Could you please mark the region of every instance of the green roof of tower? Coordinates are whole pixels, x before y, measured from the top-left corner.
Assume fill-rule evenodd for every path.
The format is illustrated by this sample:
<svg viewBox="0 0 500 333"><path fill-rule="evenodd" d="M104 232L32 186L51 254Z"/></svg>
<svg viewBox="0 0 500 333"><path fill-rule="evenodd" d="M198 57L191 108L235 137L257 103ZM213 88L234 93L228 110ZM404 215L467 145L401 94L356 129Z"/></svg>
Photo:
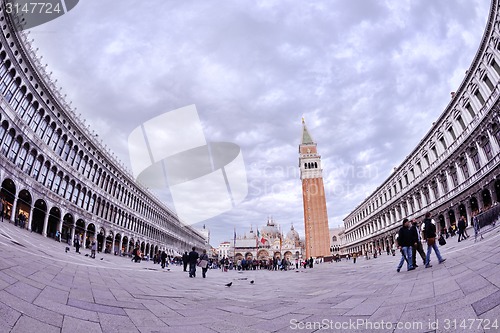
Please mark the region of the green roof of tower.
<svg viewBox="0 0 500 333"><path fill-rule="evenodd" d="M303 130L302 135L302 139L301 144L313 144L314 142L309 132L305 123L304 117L303 119L302 117Z"/></svg>

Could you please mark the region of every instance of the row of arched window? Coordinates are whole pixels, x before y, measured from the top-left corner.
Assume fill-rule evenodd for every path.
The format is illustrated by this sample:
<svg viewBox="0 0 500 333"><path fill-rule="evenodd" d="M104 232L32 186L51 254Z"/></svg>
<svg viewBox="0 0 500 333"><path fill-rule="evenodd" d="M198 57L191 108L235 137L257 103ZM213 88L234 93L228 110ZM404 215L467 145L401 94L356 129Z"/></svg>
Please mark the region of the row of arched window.
<svg viewBox="0 0 500 333"><path fill-rule="evenodd" d="M19 119L34 133L37 140L31 142L25 139L20 130L13 127L5 119L0 125L0 153L24 172L34 178L52 191L78 206L107 220L132 230L137 221L132 212L140 213L148 222L153 222L168 229L175 229L178 234L185 234L186 230L180 227L171 213L157 205L126 181L121 182L112 175L117 172L107 171L94 159L95 151L90 156L87 149L80 148L77 142L65 131L72 131L68 123L67 130L61 127L60 114L54 115L55 107L48 107L50 101L42 102L43 91L36 91L38 84L34 84L35 90L28 89L7 54L13 50L4 49L4 40L0 44L0 93L14 111ZM129 208L130 212L120 209L112 201L103 197L105 192ZM59 158L64 161L64 166L59 163L53 163ZM55 154L43 154L39 152L53 151ZM33 86L31 75L27 84ZM74 171L82 175L81 180L76 176ZM94 191L89 189L89 182L96 185L91 187ZM25 67L23 76L29 72ZM3 27L5 37L10 38L5 34L6 26ZM22 64L22 58L17 63ZM67 124L64 119L61 124Z"/></svg>
<svg viewBox="0 0 500 333"><path fill-rule="evenodd" d="M428 144L422 144L422 151L414 155L413 162L407 162L393 178L392 184L386 186L370 199L367 204L345 223L348 228L363 220L403 191L434 164L440 163L442 157L457 140L463 140L462 134L470 130L476 123L478 114L492 97L494 91L498 89L500 78L500 67L496 59L500 58L500 41L491 39L491 47L482 56L482 61L475 76L471 79L467 86L466 92L457 97L457 102L449 116L430 138ZM500 144L500 127L497 119L487 127L487 133L480 138L476 144L470 147L459 156L458 163L447 170L443 170L441 175L430 186L435 198L440 197L437 184L441 187L443 194L450 191L449 184L446 180L446 173L451 179L451 184L454 188L459 185L459 172L465 181L495 156L492 140ZM428 196L428 192L424 191L424 195ZM431 198L426 198L428 203Z"/></svg>
<svg viewBox="0 0 500 333"><path fill-rule="evenodd" d="M318 167L317 162L306 162L308 163L304 163L304 168L307 169L317 169Z"/></svg>

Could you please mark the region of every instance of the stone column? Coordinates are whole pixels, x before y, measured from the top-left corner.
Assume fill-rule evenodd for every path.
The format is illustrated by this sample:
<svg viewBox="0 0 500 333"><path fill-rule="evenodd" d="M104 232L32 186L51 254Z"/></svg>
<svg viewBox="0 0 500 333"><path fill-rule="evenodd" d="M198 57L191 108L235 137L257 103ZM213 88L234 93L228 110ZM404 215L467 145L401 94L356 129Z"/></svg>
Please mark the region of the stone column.
<svg viewBox="0 0 500 333"><path fill-rule="evenodd" d="M479 191L477 194L477 199L479 210L482 211L484 207L483 196L482 191L480 188Z"/></svg>
<svg viewBox="0 0 500 333"><path fill-rule="evenodd" d="M463 203L466 209L467 219L467 224L468 226L470 222L471 226L473 224L469 221L471 221L472 213L470 204L469 200L467 200L463 202Z"/></svg>
<svg viewBox="0 0 500 333"><path fill-rule="evenodd" d="M42 235L45 237L47 237L47 233L48 221L50 213L50 211L48 211L45 216L44 221Z"/></svg>
<svg viewBox="0 0 500 333"><path fill-rule="evenodd" d="M87 243L86 241L87 237L86 233L86 229L84 229L83 234L83 239L82 243L83 241L82 247L86 249L87 248L86 243ZM75 228L76 230L76 226L75 224Z"/></svg>
<svg viewBox="0 0 500 333"><path fill-rule="evenodd" d="M458 185L462 184L465 180L463 175L461 171L461 169L456 161L455 160L454 164L457 174Z"/></svg>
<svg viewBox="0 0 500 333"><path fill-rule="evenodd" d="M424 207L428 206L429 204L429 202L428 202L424 192L424 188L421 188L419 191L421 199L422 206L421 209Z"/></svg>
<svg viewBox="0 0 500 333"><path fill-rule="evenodd" d="M17 199L14 197L13 203L11 211L10 222L11 220L14 224L15 223L17 206Z"/></svg>
<svg viewBox="0 0 500 333"><path fill-rule="evenodd" d="M400 220L400 213L401 207L401 203L398 204L399 207L399 211L396 207L394 210L394 217L396 221L399 220ZM392 225L392 222L391 223Z"/></svg>
<svg viewBox="0 0 500 333"><path fill-rule="evenodd" d="M433 191L431 186L430 183L426 185L428 189L429 193L430 201L432 202L436 201L435 194L434 196L434 191Z"/></svg>
<svg viewBox="0 0 500 333"><path fill-rule="evenodd" d="M413 212L413 210L410 202L412 199L413 201L412 196L411 196L407 198L406 203L406 216L408 216L412 214Z"/></svg>
<svg viewBox="0 0 500 333"><path fill-rule="evenodd" d="M443 197L444 193L443 186L440 179L439 178L438 176L437 178L435 178L437 186L438 197L440 198Z"/></svg>
<svg viewBox="0 0 500 333"><path fill-rule="evenodd" d="M120 257L122 253L123 239L123 234L120 238L120 240L118 250L118 254Z"/></svg>
<svg viewBox="0 0 500 333"><path fill-rule="evenodd" d="M489 190L491 198L492 204L493 206L495 203L496 194L495 189L495 182L493 180L485 187Z"/></svg>
<svg viewBox="0 0 500 333"><path fill-rule="evenodd" d="M71 243L70 243L72 246L73 242L73 241L75 237L75 226L74 223L71 227Z"/></svg>
<svg viewBox="0 0 500 333"><path fill-rule="evenodd" d="M492 155L494 156L499 154L500 153L500 149L499 145L496 140L492 135L490 129L486 130L489 140L492 150Z"/></svg>
<svg viewBox="0 0 500 333"><path fill-rule="evenodd" d="M127 255L130 251L129 247L130 243L130 237L127 236L126 251ZM123 240L123 237L122 238Z"/></svg>
<svg viewBox="0 0 500 333"><path fill-rule="evenodd" d="M477 141L474 141L475 145L477 149L479 158L480 164L481 167L487 164L488 160L488 159L485 154L484 151Z"/></svg>
<svg viewBox="0 0 500 333"><path fill-rule="evenodd" d="M27 230L31 230L32 221L34 209L34 207L30 207L30 212L28 220Z"/></svg>
<svg viewBox="0 0 500 333"><path fill-rule="evenodd" d="M470 177L476 172L475 169L474 165L468 152L465 153L466 159L467 167L469 171L469 177Z"/></svg>
<svg viewBox="0 0 500 333"><path fill-rule="evenodd" d="M445 171L445 175L448 191L448 192L452 190L455 187L451 179L451 176L449 175L449 171L447 168Z"/></svg>
<svg viewBox="0 0 500 333"><path fill-rule="evenodd" d="M451 224L450 221L448 213L448 211L445 211L443 214L445 222L445 225L447 229L449 228Z"/></svg>

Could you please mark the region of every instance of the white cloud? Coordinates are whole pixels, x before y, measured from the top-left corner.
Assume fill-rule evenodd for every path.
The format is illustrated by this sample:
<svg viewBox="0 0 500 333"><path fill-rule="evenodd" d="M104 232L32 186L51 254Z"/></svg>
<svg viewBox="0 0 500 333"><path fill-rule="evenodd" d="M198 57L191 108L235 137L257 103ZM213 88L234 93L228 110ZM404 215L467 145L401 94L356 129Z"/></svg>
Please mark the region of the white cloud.
<svg viewBox="0 0 500 333"><path fill-rule="evenodd" d="M103 140L124 162L128 163L126 140L131 130L145 121L168 111L196 103L207 141L232 141L241 146L249 177L249 197L232 211L206 221L215 245L220 241L231 239L234 226L241 233L250 226L264 225L268 216L273 215L281 225L293 225L303 235L303 217L298 170L298 147L302 114L322 156L331 224L335 225L377 187L417 144L449 102L450 92L456 90L479 45L489 8L488 1L481 0L456 2L395 0L377 1L353 0L315 1L203 2L193 1L171 2L156 0L141 2L139 11L137 2L129 0L82 1L68 14L32 30L31 36L64 92Z"/></svg>

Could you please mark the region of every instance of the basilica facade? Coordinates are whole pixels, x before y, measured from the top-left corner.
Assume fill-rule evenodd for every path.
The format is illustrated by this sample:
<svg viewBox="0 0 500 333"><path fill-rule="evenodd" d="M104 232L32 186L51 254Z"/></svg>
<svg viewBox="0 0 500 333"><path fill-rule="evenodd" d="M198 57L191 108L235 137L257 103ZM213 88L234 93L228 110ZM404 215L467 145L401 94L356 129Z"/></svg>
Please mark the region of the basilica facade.
<svg viewBox="0 0 500 333"><path fill-rule="evenodd" d="M91 240L96 239L98 243L98 251L107 251L119 254L130 252L133 247L140 247L142 254L151 255L163 249L172 256L194 246L200 249L207 247L203 234L188 226L184 225L172 211L144 187L135 182L134 178L88 128L61 94L37 56L25 32L16 30L9 16L2 11L0 15L1 29L0 40L0 190L4 219L9 220L43 236L73 240L75 236L80 238L84 246L88 246Z"/></svg>
<svg viewBox="0 0 500 333"><path fill-rule="evenodd" d="M268 219L267 224L255 233L251 226L247 235L246 231L242 236L235 236L234 247L234 261L245 258L250 259L267 260L271 258L285 258L290 261L297 259L305 259L305 255L303 247L304 243L300 239L299 235L292 225L286 236L284 236L273 219Z"/></svg>
<svg viewBox="0 0 500 333"><path fill-rule="evenodd" d="M380 248L384 251L394 243L394 235L400 227L402 218L422 219L426 212L430 212L441 230L456 224L460 216L464 216L469 222L474 214L480 218L486 216L498 217L500 213L500 133L500 16L498 0L492 0L487 25L478 51L458 90L452 93L451 101L419 144L381 185L352 211L343 221L345 229L341 234L342 250L344 254L357 252L364 253Z"/></svg>

